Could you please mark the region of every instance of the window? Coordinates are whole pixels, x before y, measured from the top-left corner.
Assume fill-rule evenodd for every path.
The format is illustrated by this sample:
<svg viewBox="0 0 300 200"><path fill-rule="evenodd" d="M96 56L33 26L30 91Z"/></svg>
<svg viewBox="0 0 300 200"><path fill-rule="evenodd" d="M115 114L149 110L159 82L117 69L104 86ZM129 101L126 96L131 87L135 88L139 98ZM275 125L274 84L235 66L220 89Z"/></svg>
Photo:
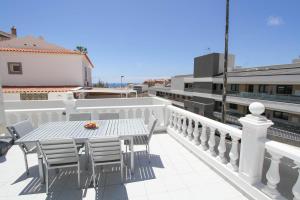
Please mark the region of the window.
<svg viewBox="0 0 300 200"><path fill-rule="evenodd" d="M267 85L259 85L259 93L267 93Z"/></svg>
<svg viewBox="0 0 300 200"><path fill-rule="evenodd" d="M293 90L292 85L278 85L277 88L277 94L292 94L292 88Z"/></svg>
<svg viewBox="0 0 300 200"><path fill-rule="evenodd" d="M237 84L231 84L231 91L238 92L239 90L239 85Z"/></svg>
<svg viewBox="0 0 300 200"><path fill-rule="evenodd" d="M237 110L238 107L237 104L229 104L229 108L235 110Z"/></svg>
<svg viewBox="0 0 300 200"><path fill-rule="evenodd" d="M288 120L288 113L287 113L276 111L273 112L273 117L278 119L287 120Z"/></svg>
<svg viewBox="0 0 300 200"><path fill-rule="evenodd" d="M254 89L254 85L248 85L248 92L249 92L253 93Z"/></svg>
<svg viewBox="0 0 300 200"><path fill-rule="evenodd" d="M8 62L8 74L22 74L22 64L19 62Z"/></svg>
<svg viewBox="0 0 300 200"><path fill-rule="evenodd" d="M192 83L185 83L184 86L186 88L192 88Z"/></svg>
<svg viewBox="0 0 300 200"><path fill-rule="evenodd" d="M213 84L213 90L216 91L217 89L217 84Z"/></svg>
<svg viewBox="0 0 300 200"><path fill-rule="evenodd" d="M223 90L223 84L220 84L220 90Z"/></svg>
<svg viewBox="0 0 300 200"><path fill-rule="evenodd" d="M21 93L20 95L20 99L23 100L48 100L48 93Z"/></svg>

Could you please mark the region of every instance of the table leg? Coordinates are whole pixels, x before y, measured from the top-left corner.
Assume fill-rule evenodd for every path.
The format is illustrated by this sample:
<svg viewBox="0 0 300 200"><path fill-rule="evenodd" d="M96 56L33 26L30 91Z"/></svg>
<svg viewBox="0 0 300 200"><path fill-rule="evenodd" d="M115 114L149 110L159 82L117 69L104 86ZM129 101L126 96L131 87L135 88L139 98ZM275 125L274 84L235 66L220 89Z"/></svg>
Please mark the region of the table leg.
<svg viewBox="0 0 300 200"><path fill-rule="evenodd" d="M86 170L88 170L90 158L89 156L88 141L86 141L85 144L85 156L87 160L86 161L86 165L85 166Z"/></svg>
<svg viewBox="0 0 300 200"><path fill-rule="evenodd" d="M38 165L40 180L41 184L44 184L45 183L44 168L43 163L43 159L40 154L39 156L38 154Z"/></svg>
<svg viewBox="0 0 300 200"><path fill-rule="evenodd" d="M130 143L131 157L130 155L131 159L131 173L134 173L134 146L133 137L131 137L130 139Z"/></svg>

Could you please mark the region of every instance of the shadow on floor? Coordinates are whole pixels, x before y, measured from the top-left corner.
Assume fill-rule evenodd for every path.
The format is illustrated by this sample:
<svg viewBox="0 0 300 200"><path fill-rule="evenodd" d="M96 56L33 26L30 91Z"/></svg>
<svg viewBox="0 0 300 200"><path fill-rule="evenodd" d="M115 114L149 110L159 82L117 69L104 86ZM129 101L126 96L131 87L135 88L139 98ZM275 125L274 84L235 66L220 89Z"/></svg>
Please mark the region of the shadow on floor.
<svg viewBox="0 0 300 200"><path fill-rule="evenodd" d="M124 173L124 181L121 180L120 171L120 165L109 165L102 168L98 166L96 170L97 175L96 178L98 185L95 189L95 199L128 199L126 188L123 184L148 180L156 178L153 168L164 168L163 164L159 155L151 154L149 160L148 155L145 151L137 151L135 154L135 169L133 175L130 170L130 153L127 153L124 157L125 162ZM90 165L88 170L84 170L84 163L86 160L82 157L81 164L81 189L78 189L77 182L77 168L69 168L61 169L57 174L54 169L49 172L49 193L46 199L49 200L58 200L62 199L65 200L69 199L76 200L81 200L86 196L90 189L94 188L92 180L92 171ZM28 177L24 169L24 173L13 182L12 185L17 184L28 179L31 179L29 183L23 188L19 195L26 195L44 193L46 192L45 184L41 184L38 171L38 166L36 165L29 169L30 173Z"/></svg>

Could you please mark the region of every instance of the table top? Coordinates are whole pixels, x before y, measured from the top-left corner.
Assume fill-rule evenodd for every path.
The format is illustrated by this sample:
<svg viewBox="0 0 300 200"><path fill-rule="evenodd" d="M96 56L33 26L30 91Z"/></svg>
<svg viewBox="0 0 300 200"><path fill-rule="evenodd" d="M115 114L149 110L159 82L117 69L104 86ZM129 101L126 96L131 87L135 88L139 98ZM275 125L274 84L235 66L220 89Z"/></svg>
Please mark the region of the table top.
<svg viewBox="0 0 300 200"><path fill-rule="evenodd" d="M16 141L16 143L37 142L35 141L63 138L72 138L78 141L83 141L93 137L104 137L111 136L127 138L129 137L145 135L150 134L143 120L141 119L118 119L114 120L93 120L93 122L96 122L99 127L96 129L87 129L83 127L88 121L70 121L48 122L41 125L36 129Z"/></svg>

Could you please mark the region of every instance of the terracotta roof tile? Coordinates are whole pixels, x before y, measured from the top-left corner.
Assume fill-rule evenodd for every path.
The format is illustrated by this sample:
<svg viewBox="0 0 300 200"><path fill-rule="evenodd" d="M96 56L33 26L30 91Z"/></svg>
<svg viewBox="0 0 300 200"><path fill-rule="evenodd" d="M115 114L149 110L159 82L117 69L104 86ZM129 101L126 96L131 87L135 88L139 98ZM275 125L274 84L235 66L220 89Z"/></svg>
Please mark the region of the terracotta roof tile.
<svg viewBox="0 0 300 200"><path fill-rule="evenodd" d="M0 47L0 51L13 52L20 52L37 53L41 53L58 54L71 54L80 55L84 55L87 60L91 65L93 68L94 66L89 58L87 54L82 54L81 52L65 49L40 49L22 48L14 48Z"/></svg>
<svg viewBox="0 0 300 200"><path fill-rule="evenodd" d="M72 89L77 88L74 86L69 86L71 87L66 86L58 87L5 87L5 85L2 89L3 91L3 93L41 93L58 92L67 92L71 90Z"/></svg>

